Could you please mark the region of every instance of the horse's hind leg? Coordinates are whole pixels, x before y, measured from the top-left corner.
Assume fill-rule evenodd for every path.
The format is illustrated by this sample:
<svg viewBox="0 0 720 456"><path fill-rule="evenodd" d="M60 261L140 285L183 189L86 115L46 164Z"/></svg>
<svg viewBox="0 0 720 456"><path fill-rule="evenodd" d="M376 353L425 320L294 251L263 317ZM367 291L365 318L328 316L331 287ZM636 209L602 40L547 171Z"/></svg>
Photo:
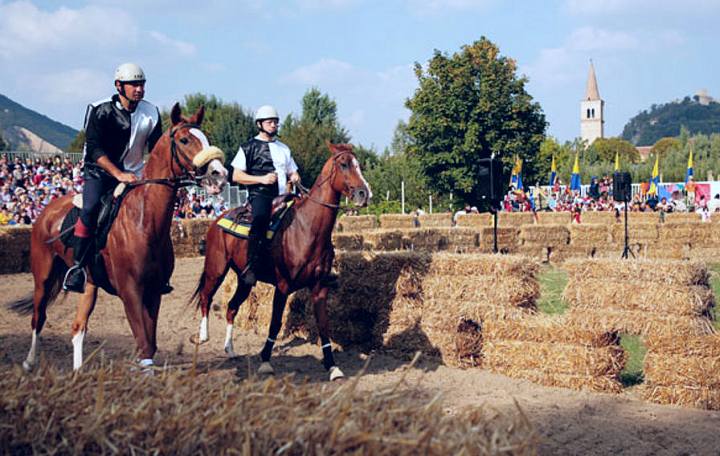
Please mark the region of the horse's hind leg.
<svg viewBox="0 0 720 456"><path fill-rule="evenodd" d="M82 366L83 360L83 346L84 338L87 332L87 324L96 302L98 289L95 285L88 282L86 285L85 291L81 296L77 308L75 318L73 322L71 331L72 335L73 353L73 369L78 370Z"/></svg>
<svg viewBox="0 0 720 456"><path fill-rule="evenodd" d="M244 284L240 280L232 297L228 303L226 314L226 319L227 323L226 330L226 335L224 347L225 352L229 357L233 357L237 356L234 351L232 339L234 320L241 304L247 299L252 287Z"/></svg>
<svg viewBox="0 0 720 456"><path fill-rule="evenodd" d="M47 315L47 307L50 301L55 298L59 290L60 283L59 281L62 276L62 268L59 262L56 261L50 252L43 252L40 254L32 253L32 269L34 280L34 288L32 300L33 304L33 314L31 322L32 334L31 346L23 366L25 370L32 370L36 363L40 347L40 334L46 321Z"/></svg>
<svg viewBox="0 0 720 456"><path fill-rule="evenodd" d="M273 298L273 307L268 337L260 354L262 362L258 372L262 374L271 374L275 372L269 362L271 357L272 350L282 325L282 316L284 311L288 296L276 288Z"/></svg>
<svg viewBox="0 0 720 456"><path fill-rule="evenodd" d="M313 289L311 298L314 308L315 317L322 346L323 358L323 365L328 370L331 381L343 379L345 377L343 372L336 366L332 352L332 348L329 335L330 331L329 320L327 310L327 303L328 287L321 285L319 281Z"/></svg>
<svg viewBox="0 0 720 456"><path fill-rule="evenodd" d="M206 343L209 339L209 323L208 319L209 309L213 298L219 287L222 283L227 273L230 266L230 261L226 254L227 250L224 241L222 231L213 225L208 232L206 244L206 252L203 271L196 293L198 297L198 307L200 308L202 315L197 343Z"/></svg>

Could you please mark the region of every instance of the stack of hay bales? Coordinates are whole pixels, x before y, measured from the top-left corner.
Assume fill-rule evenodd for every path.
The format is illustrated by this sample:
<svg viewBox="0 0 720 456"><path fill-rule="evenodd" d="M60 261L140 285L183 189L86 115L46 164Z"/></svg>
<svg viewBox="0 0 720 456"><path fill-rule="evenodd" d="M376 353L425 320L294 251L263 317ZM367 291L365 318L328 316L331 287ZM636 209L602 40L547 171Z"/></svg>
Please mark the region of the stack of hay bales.
<svg viewBox="0 0 720 456"><path fill-rule="evenodd" d="M355 232L333 232L332 237L332 241L335 248L339 250L362 250L364 243L364 238L363 234Z"/></svg>
<svg viewBox="0 0 720 456"><path fill-rule="evenodd" d="M462 214L458 215L456 222L456 227L465 227L469 228L482 229L493 226L493 219L492 214L488 213L481 213L477 214L474 213L470 214Z"/></svg>
<svg viewBox="0 0 720 456"><path fill-rule="evenodd" d="M171 228L171 236L176 257L187 257L200 256L201 243L205 241L207 231L210 226L216 220L210 219L186 219L184 220L174 221Z"/></svg>
<svg viewBox="0 0 720 456"><path fill-rule="evenodd" d="M452 226L452 214L448 212L446 213L441 213L420 215L418 218L419 226L423 228L448 228Z"/></svg>
<svg viewBox="0 0 720 456"><path fill-rule="evenodd" d="M535 220L534 216L532 212L498 212L498 226L505 227L518 227L525 225L534 224Z"/></svg>
<svg viewBox="0 0 720 456"><path fill-rule="evenodd" d="M440 356L446 364L457 366L475 366L480 364L482 343L481 321L486 318L520 318L534 313L539 292L538 264L522 257L485 255L432 254L416 252L369 253L365 252L338 252L335 263L339 277L336 288L331 289L327 300L333 341L343 346L358 346L364 349L384 347L410 354L418 350L432 356ZM317 330L309 291L300 291L291 297L284 325L283 337L297 336L317 340ZM271 294L254 295L241 307L237 317L238 325L243 328L263 332L267 330L271 313ZM229 281L222 289L222 299L226 304L235 288Z"/></svg>
<svg viewBox="0 0 720 456"><path fill-rule="evenodd" d="M674 212L672 213L665 214L665 222L682 223L686 222L691 223L701 222L701 217L699 214L691 212Z"/></svg>
<svg viewBox="0 0 720 456"><path fill-rule="evenodd" d="M408 214L382 214L380 217L380 228L385 229L399 229L412 228L416 227L416 223L415 216Z"/></svg>
<svg viewBox="0 0 720 456"><path fill-rule="evenodd" d="M545 225L566 225L571 223L571 212L551 212L543 211L538 213L539 223Z"/></svg>
<svg viewBox="0 0 720 456"><path fill-rule="evenodd" d="M564 267L568 272L569 280L563 294L564 301L569 304L568 318L578 326L645 336L672 334L683 336L706 334L711 331L710 309L714 304L714 296L708 285L708 272L704 263L666 260L630 260L589 259L585 260L570 260L564 263Z"/></svg>
<svg viewBox="0 0 720 456"><path fill-rule="evenodd" d="M485 320L483 324L483 366L491 370L511 377L528 379L533 382L545 385L604 392L620 392L622 387L619 376L625 362L625 357L616 333L598 330L577 328L563 317L534 316L519 320Z"/></svg>
<svg viewBox="0 0 720 456"><path fill-rule="evenodd" d="M570 239L570 231L566 225L523 225L520 230L520 241L519 252L524 255L527 255L539 260L543 261L547 260L555 262L562 262L568 254L568 246Z"/></svg>
<svg viewBox="0 0 720 456"><path fill-rule="evenodd" d="M614 211L590 211L581 213L581 224L610 224L615 222L616 220Z"/></svg>
<svg viewBox="0 0 720 456"><path fill-rule="evenodd" d="M475 229L457 228L424 228L408 230L403 231L404 248L412 250L419 250L431 252L443 251L448 250L456 253L477 251L478 239L478 234Z"/></svg>
<svg viewBox="0 0 720 456"><path fill-rule="evenodd" d="M377 218L373 215L365 215L361 216L344 216L338 219L337 226L337 230L344 232L360 232L377 228Z"/></svg>
<svg viewBox="0 0 720 456"><path fill-rule="evenodd" d="M706 259L712 261L717 261L717 256L720 252L717 246L718 229L711 223L680 221L666 221L666 223L658 225L658 232L659 244L652 250L652 255L659 258L696 259Z"/></svg>
<svg viewBox="0 0 720 456"><path fill-rule="evenodd" d="M499 251L505 253L515 253L518 251L519 235L520 230L516 227L498 227L497 232L497 242ZM488 228L482 228L479 233L478 240L478 244L480 252L488 253L493 251L494 241L494 232L492 227Z"/></svg>
<svg viewBox="0 0 720 456"><path fill-rule="evenodd" d="M0 251L3 253L0 256L0 274L17 273L30 271L30 258L31 234L32 228L28 226L9 226L0 228Z"/></svg>
<svg viewBox="0 0 720 456"><path fill-rule="evenodd" d="M716 410L720 410L720 335L714 335L681 337L673 335L662 337L652 337L645 340L648 350L644 363L645 382L641 391L646 400L663 404L670 404Z"/></svg>
<svg viewBox="0 0 720 456"><path fill-rule="evenodd" d="M588 224L583 223L570 225L570 240L569 249L573 256L578 257L597 257L606 256L620 258L621 252L612 243L609 225L604 223Z"/></svg>
<svg viewBox="0 0 720 456"><path fill-rule="evenodd" d="M397 229L380 229L376 230L368 231L363 234L363 249L367 250L382 251L391 251L403 249L405 245L404 240L404 231Z"/></svg>
<svg viewBox="0 0 720 456"><path fill-rule="evenodd" d="M643 258L648 256L648 251L652 251L656 244L658 239L658 230L657 223L641 223L628 221L628 244L635 256ZM610 229L613 249L622 252L625 240L625 227L624 223L611 224ZM646 215L644 212L639 215Z"/></svg>

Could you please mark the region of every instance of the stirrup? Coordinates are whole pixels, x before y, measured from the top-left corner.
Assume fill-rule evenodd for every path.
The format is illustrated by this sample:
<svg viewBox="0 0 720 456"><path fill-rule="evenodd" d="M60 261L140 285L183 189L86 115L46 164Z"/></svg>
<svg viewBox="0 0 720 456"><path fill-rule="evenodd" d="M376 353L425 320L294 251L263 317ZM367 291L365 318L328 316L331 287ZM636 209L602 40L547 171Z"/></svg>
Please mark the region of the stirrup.
<svg viewBox="0 0 720 456"><path fill-rule="evenodd" d="M75 264L67 271L64 278L62 287L64 291L71 291L80 293L84 293L87 280L87 275L83 266L79 264ZM68 279L75 277L74 274L82 274L82 283L68 283ZM73 272L77 270L80 272Z"/></svg>
<svg viewBox="0 0 720 456"><path fill-rule="evenodd" d="M249 267L246 267L241 275L241 279L244 284L249 286L253 286L257 283L257 279L253 269L248 266Z"/></svg>
<svg viewBox="0 0 720 456"><path fill-rule="evenodd" d="M174 287L169 284L171 283L167 282L161 287L160 292L161 295L170 294L173 290L174 292Z"/></svg>

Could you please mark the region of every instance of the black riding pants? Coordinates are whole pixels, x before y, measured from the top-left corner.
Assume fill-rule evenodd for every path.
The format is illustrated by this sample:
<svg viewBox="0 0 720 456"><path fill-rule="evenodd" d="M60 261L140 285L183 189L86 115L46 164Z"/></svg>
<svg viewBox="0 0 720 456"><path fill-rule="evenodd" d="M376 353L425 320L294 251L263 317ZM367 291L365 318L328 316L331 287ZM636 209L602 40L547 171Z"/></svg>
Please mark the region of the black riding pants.
<svg viewBox="0 0 720 456"><path fill-rule="evenodd" d="M100 207L100 200L103 195L118 184L117 180L106 174L105 175L95 172L84 171L83 176L84 182L82 195L83 205L80 216L83 224L90 230L95 230L96 228L98 214Z"/></svg>
<svg viewBox="0 0 720 456"><path fill-rule="evenodd" d="M272 206L272 201L274 197L260 194L251 194L249 198L252 208L253 219L249 235L250 241L254 243L263 241L270 222Z"/></svg>

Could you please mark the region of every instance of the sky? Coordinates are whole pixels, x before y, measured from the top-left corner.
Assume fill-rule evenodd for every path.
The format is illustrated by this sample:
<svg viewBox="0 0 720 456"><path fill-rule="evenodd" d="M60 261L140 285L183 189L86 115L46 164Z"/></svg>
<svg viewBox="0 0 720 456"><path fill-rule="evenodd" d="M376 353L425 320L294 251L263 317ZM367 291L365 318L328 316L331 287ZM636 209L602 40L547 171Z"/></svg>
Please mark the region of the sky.
<svg viewBox="0 0 720 456"><path fill-rule="evenodd" d="M404 101L418 88L412 66L427 63L436 49L449 55L484 36L498 45L502 54L517 60L520 75L528 77L527 91L539 102L548 122L548 133L563 142L579 136L580 101L584 94L590 59L594 62L601 97L605 100L605 136L619 136L626 122L641 110L705 90L720 99L720 61L716 45L720 42L720 0L357 0L208 0L191 2L182 0L0 1L0 94L74 128L81 128L86 104L113 94L113 71L119 63L130 61L140 64L147 74L146 99L165 109L191 93L206 93L253 110L264 104L274 104L283 118L288 113L300 114L302 95L313 86L336 100L340 122L350 133L352 142L383 151L390 143L397 122L410 117Z"/></svg>

